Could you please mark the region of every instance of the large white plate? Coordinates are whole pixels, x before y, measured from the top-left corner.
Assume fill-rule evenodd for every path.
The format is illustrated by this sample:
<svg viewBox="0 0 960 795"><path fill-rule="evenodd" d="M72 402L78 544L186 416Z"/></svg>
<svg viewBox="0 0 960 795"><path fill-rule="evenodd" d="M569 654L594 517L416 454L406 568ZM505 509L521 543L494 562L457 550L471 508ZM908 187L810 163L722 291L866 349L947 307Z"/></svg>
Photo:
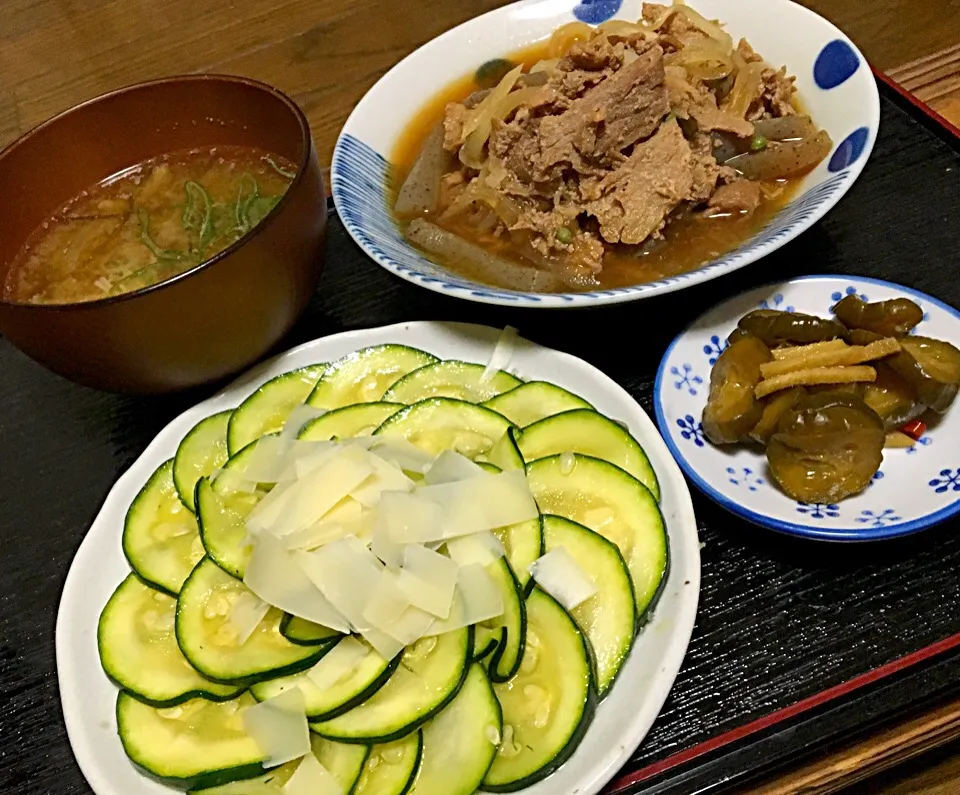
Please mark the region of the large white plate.
<svg viewBox="0 0 960 795"><path fill-rule="evenodd" d="M168 425L114 486L79 549L68 574L60 604L56 630L56 649L60 692L68 735L81 770L97 795L158 795L172 791L144 776L130 764L118 740L115 716L116 689L100 668L96 639L98 615L115 587L129 571L121 550L121 532L127 506L156 467L174 454L180 438L201 418L234 406L267 379L286 371L316 362L329 361L366 346L392 342L418 347L442 357L487 362L500 331L487 327L456 323L414 322L367 330L347 332L304 344L257 367L212 398L187 411ZM624 422L645 449L661 483L663 512L669 536L670 572L653 620L645 627L609 696L605 699L577 751L561 769L541 783L523 791L528 795L596 793L610 780L643 739L660 710L681 665L694 624L700 583L699 543L690 494L681 473L650 419L633 399L610 378L580 359L521 340L509 368L523 378L549 380L585 397L602 413Z"/></svg>

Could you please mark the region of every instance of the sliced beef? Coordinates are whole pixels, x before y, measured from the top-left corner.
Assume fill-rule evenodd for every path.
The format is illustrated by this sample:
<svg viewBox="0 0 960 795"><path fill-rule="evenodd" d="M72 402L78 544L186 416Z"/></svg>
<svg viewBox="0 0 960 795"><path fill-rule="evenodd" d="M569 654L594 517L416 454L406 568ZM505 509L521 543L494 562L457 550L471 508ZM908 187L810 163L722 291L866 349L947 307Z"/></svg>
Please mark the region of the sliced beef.
<svg viewBox="0 0 960 795"><path fill-rule="evenodd" d="M743 179L720 186L712 195L708 204L708 214L714 215L723 214L750 214L759 206L762 197L759 183Z"/></svg>
<svg viewBox="0 0 960 795"><path fill-rule="evenodd" d="M675 11L658 30L659 37L661 44L670 49L678 49L702 39L707 38L707 34L702 31L685 16ZM643 20L649 24L657 22L667 10L668 6L652 3L644 3L642 10Z"/></svg>
<svg viewBox="0 0 960 795"><path fill-rule="evenodd" d="M467 109L463 103L449 103L446 107L443 121L444 137L443 145L447 151L456 152L464 140L463 127L467 114Z"/></svg>
<svg viewBox="0 0 960 795"><path fill-rule="evenodd" d="M718 164L713 152L713 141L710 135L699 131L690 140L692 156L693 180L690 193L690 201L695 204L703 203L711 197L719 181L728 181L739 177L734 169Z"/></svg>
<svg viewBox="0 0 960 795"><path fill-rule="evenodd" d="M680 203L690 198L694 180L693 154L676 121L672 120L663 124L653 137L637 145L627 161L598 183L599 196L586 204L586 210L599 221L602 238L611 243L639 244L660 230L667 215Z"/></svg>
<svg viewBox="0 0 960 795"><path fill-rule="evenodd" d="M614 73L559 115L543 117L539 130L540 159L536 170L538 177L545 178L557 167L572 167L578 171L591 172L588 164L615 163L622 160L622 150L653 133L669 110L661 48L655 45Z"/></svg>
<svg viewBox="0 0 960 795"><path fill-rule="evenodd" d="M761 75L763 83L760 106L762 110L762 115L768 115L777 118L795 114L796 110L791 102L796 89L794 85L795 78L787 75L785 66L779 70L764 69Z"/></svg>
<svg viewBox="0 0 960 795"><path fill-rule="evenodd" d="M692 119L697 122L698 130L705 132L716 131L729 132L741 137L751 137L754 131L752 123L718 107L715 95L701 84L695 84L688 80L685 70L681 67L668 66L665 71L667 88L671 110L681 119Z"/></svg>
<svg viewBox="0 0 960 795"><path fill-rule="evenodd" d="M619 68L623 61L625 48L623 43L611 43L607 37L599 36L585 42L575 42L569 49L566 55L557 66L562 70L569 71L579 69L593 71L601 71L608 68L613 69Z"/></svg>

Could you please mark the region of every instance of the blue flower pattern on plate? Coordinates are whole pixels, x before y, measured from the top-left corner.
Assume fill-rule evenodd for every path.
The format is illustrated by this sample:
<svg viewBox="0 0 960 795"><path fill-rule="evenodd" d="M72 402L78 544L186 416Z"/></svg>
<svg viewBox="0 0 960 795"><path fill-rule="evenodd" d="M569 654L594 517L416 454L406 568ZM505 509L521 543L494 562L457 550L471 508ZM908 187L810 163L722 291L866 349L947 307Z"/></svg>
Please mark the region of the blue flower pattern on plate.
<svg viewBox="0 0 960 795"><path fill-rule="evenodd" d="M573 8L573 12L575 17L582 22L593 25L599 24L613 17L619 10L623 0L581 0L579 4Z"/></svg>
<svg viewBox="0 0 960 795"><path fill-rule="evenodd" d="M859 297L861 301L865 302L869 301L868 296L859 291L857 287L850 285L843 292L839 291L836 291L831 294L831 307L845 297L851 295L855 295Z"/></svg>
<svg viewBox="0 0 960 795"><path fill-rule="evenodd" d="M695 396L699 390L696 388L703 384L703 379L692 372L692 366L685 362L680 368L673 366L670 371L675 378L674 385L677 390L687 390L691 396Z"/></svg>
<svg viewBox="0 0 960 795"><path fill-rule="evenodd" d="M692 440L697 447L704 447L704 437L701 423L695 420L693 416L688 414L676 421L682 437L686 440Z"/></svg>
<svg viewBox="0 0 960 795"><path fill-rule="evenodd" d="M916 440L916 443L910 447L906 448L906 454L914 454L922 447L930 446L933 442L933 439L928 436L923 436Z"/></svg>
<svg viewBox="0 0 960 795"><path fill-rule="evenodd" d="M808 516L813 519L821 520L825 518L838 518L840 515L840 509L838 504L828 504L797 502L797 512Z"/></svg>
<svg viewBox="0 0 960 795"><path fill-rule="evenodd" d="M867 509L861 511L861 515L855 519L855 521L873 527L883 527L889 524L900 521L901 517L897 515L893 509L885 509L877 512Z"/></svg>
<svg viewBox="0 0 960 795"><path fill-rule="evenodd" d="M933 488L935 493L939 494L947 492L951 490L955 492L960 492L960 469L944 469L939 472L939 477L929 480L929 486Z"/></svg>
<svg viewBox="0 0 960 795"><path fill-rule="evenodd" d="M720 355L729 345L728 339L722 339L717 335L711 335L709 344L703 346L703 351L708 357L708 362L711 366L715 364Z"/></svg>
<svg viewBox="0 0 960 795"><path fill-rule="evenodd" d="M818 87L824 90L829 90L837 87L850 78L858 69L860 61L853 49L844 41L837 39L826 44L818 55L814 65L814 78Z"/></svg>
<svg viewBox="0 0 960 795"><path fill-rule="evenodd" d="M756 491L758 487L763 485L765 482L754 470L748 467L743 467L737 470L733 467L729 467L725 470L729 476L728 480L733 486L745 485L750 492Z"/></svg>
<svg viewBox="0 0 960 795"><path fill-rule="evenodd" d="M759 308L764 309L774 309L789 312L795 312L795 307L791 305L781 307L784 302L784 298L781 293L777 293L770 299L764 299L759 302Z"/></svg>

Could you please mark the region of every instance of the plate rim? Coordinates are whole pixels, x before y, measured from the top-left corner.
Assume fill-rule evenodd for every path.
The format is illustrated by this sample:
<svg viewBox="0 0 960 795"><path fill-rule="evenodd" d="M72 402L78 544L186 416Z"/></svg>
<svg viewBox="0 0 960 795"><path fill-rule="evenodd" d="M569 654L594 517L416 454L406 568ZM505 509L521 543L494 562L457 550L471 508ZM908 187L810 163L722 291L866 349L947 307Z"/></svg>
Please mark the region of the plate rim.
<svg viewBox="0 0 960 795"><path fill-rule="evenodd" d="M754 524L786 535L808 539L844 543L854 543L892 539L916 533L940 523L960 512L960 497L937 511L908 521L875 528L822 528L781 520L750 509L720 493L710 485L684 455L668 427L662 400L663 386L668 361L675 347L703 317L751 292L767 289L775 289L800 282L817 281L860 282L895 289L935 306L951 315L960 323L960 310L941 300L916 289L875 277L835 274L810 274L762 284L741 291L704 311L675 336L661 357L654 383L653 404L658 428L671 454L685 475L707 497L729 512Z"/></svg>
<svg viewBox="0 0 960 795"><path fill-rule="evenodd" d="M224 399L236 396L238 402L269 376L272 369L294 356L333 340L334 345L348 340L353 349L397 340L398 332L446 333L450 341L437 344L462 347L469 344L454 340L453 330L480 332L493 342L502 330L489 326L462 322L427 320L348 330L315 339L281 352L249 369L213 395L185 409L161 428L127 469L114 481L72 558L59 599L55 627L56 666L60 704L70 748L89 786L99 795L118 795L121 791L111 769L104 764L97 749L104 740L90 732L89 721L82 720L83 706L79 694L91 660L78 661L70 655L84 640L84 632L93 632L95 645L96 626L79 626L72 620L91 574L89 561L82 561L107 544L119 545L120 533L109 519L118 502L125 505L141 485L138 469L154 467L167 456L161 451L168 440L157 440L172 433L172 427L221 409ZM669 627L660 641L666 648L648 685L639 691L638 708L618 739L626 737L590 759L578 783L584 795L596 794L613 779L647 735L662 710L686 656L699 607L701 568L698 530L689 486L652 418L632 395L603 371L580 357L521 338L531 352L546 353L591 372L597 390L630 401L634 422L643 430L644 444L663 445L652 457L659 460L658 475L662 483L670 483L675 501L673 522L666 527L673 562L673 549L682 549L683 570L671 565L665 576L664 585L677 586L673 612L660 614ZM114 732L108 742L121 743ZM145 783L152 778L138 770ZM96 605L97 617L102 606Z"/></svg>

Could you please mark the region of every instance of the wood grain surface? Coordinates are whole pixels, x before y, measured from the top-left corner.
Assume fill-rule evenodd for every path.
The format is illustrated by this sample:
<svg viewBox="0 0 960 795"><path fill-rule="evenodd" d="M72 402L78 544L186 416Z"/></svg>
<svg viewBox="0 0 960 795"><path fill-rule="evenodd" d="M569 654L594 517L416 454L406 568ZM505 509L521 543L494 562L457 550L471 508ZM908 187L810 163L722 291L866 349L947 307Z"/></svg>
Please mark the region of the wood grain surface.
<svg viewBox="0 0 960 795"><path fill-rule="evenodd" d="M335 138L350 109L388 67L432 37L469 18L503 4L501 0L278 0L269 4L249 0L29 0L1 0L0 5L0 147L49 116L96 94L144 79L185 72L216 71L242 74L271 82L297 99L308 115L323 162L328 163ZM960 2L956 0L878 0L868 3L839 0L806 0L806 4L844 29L863 50L870 61L960 127ZM904 725L888 729L806 767L746 791L753 795L825 795L853 785L849 795L955 795L960 792L960 762L950 753L928 764L914 761L902 772L887 772L864 783L862 778L921 754L960 735L960 703L952 703Z"/></svg>

